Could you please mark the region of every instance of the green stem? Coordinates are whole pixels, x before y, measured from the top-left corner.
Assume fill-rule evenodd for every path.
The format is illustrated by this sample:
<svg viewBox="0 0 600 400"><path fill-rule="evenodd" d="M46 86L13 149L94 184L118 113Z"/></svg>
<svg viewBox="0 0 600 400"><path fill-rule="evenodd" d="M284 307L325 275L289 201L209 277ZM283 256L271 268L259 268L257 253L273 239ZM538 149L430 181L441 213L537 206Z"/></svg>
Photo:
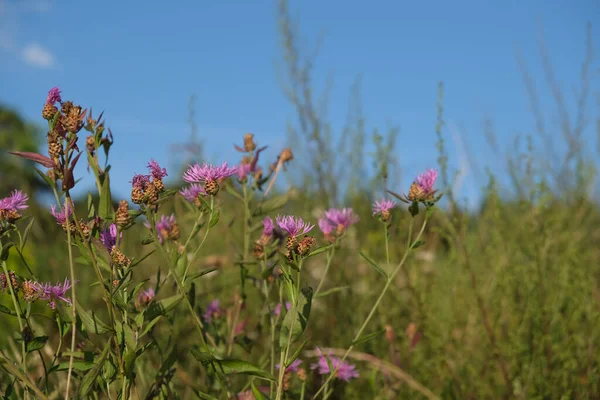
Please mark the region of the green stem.
<svg viewBox="0 0 600 400"><path fill-rule="evenodd" d="M315 298L316 298L318 293L319 293L322 286L324 282L334 257L335 251L335 246L333 246L327 255L327 260L325 270L317 288L313 296Z"/></svg>
<svg viewBox="0 0 600 400"><path fill-rule="evenodd" d="M75 327L77 314L76 313L76 285L72 250L71 239L71 233L69 223L68 213L65 209L65 215L67 215L66 221L67 225L67 234L68 252L69 264L71 279L71 284L72 314L73 320L71 328L72 329L69 367L67 377L65 400L68 400L70 395L70 388L73 366L75 345L76 343L76 329ZM72 202L69 194L68 193L66 198L70 208L71 206ZM77 227L78 222L74 217L74 222ZM73 216L75 216L74 209L73 211Z"/></svg>
<svg viewBox="0 0 600 400"><path fill-rule="evenodd" d="M411 241L413 221L411 218L411 223L409 229L409 237L407 247L403 257L392 273L388 278L383 289L364 322L353 339L351 344L342 357L337 367L334 371L332 371L326 380L313 397L315 399L322 393L324 389L335 376L342 363L348 356L354 347L354 343L359 339L373 316L392 282L406 260L412 249L412 243ZM427 224L428 219L426 216L423 224L416 238L415 242L419 240Z"/></svg>
<svg viewBox="0 0 600 400"><path fill-rule="evenodd" d="M22 313L10 278L7 266L6 261L2 261L2 267L4 272L7 285L11 294L12 301L15 308L21 333L22 336L24 329L23 322L21 316ZM26 376L27 373L26 354L26 347L25 340L21 340L21 347L22 365L23 371ZM25 392L27 398L28 394L27 386L25 386Z"/></svg>
<svg viewBox="0 0 600 400"><path fill-rule="evenodd" d="M204 243L208 236L211 226L210 226L214 212L214 196L211 196L210 205L211 210L207 221L207 225L205 233L203 238L201 242L194 252L193 256L187 262L183 277L183 282L185 283L187 276L188 271L193 261L196 257L199 251L202 247ZM196 223L193 229L184 246L184 251L181 253L185 256L187 247L197 225Z"/></svg>

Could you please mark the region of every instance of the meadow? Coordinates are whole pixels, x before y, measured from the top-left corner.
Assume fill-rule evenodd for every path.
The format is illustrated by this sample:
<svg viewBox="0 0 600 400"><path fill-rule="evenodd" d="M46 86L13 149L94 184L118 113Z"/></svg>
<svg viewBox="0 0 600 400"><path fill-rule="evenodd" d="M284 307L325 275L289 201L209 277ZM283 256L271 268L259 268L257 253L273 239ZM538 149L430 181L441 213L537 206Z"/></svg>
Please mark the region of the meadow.
<svg viewBox="0 0 600 400"><path fill-rule="evenodd" d="M443 103L444 87L440 82L437 102L436 141L430 146L439 161L407 183L399 184L393 151L398 132L366 134L362 129L349 130L337 146L311 103L310 81L295 67L297 84L291 96L300 121L275 159L265 159L260 134L240 133L238 163L205 164L202 160L168 171L147 155L146 173L131 176L131 195L118 199L111 190L110 149L119 145L119 133L110 131L110 116L95 116L89 110L103 105L78 104L77 93L63 93L55 86L39 102L44 144L37 146L33 128L7 106L0 109L2 160L0 194L0 322L5 333L0 339L0 393L3 399L489 399L600 399L600 210L597 193L598 151L582 137L583 121L593 121L600 136L600 114L582 116L590 99L586 90L575 101L577 118L571 119L562 94L555 92L560 128L546 137L565 144L559 155L544 152L543 138L525 135L508 155L504 172L487 170L481 204L475 209L466 207L448 162ZM73 166L85 163L97 189L85 197L71 196L79 181ZM367 174L359 168L371 156L375 173ZM364 143L371 138L378 154L365 154ZM41 194L55 198L52 209L41 205ZM511 177L509 186L499 182L498 173ZM283 34L291 42L294 35L283 26ZM300 151L301 145L313 146L314 151ZM293 45L288 58L293 64Z"/></svg>

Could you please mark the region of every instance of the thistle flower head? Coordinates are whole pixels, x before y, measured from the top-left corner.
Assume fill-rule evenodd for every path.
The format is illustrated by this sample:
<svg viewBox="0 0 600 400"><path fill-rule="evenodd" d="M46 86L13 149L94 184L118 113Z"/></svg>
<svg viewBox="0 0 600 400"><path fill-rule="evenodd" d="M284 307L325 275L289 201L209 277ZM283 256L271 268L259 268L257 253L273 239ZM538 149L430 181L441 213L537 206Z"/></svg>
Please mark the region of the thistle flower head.
<svg viewBox="0 0 600 400"><path fill-rule="evenodd" d="M384 199L383 199L375 201L372 207L373 216L381 215L385 213L389 213L391 210L397 206L397 202L390 200Z"/></svg>
<svg viewBox="0 0 600 400"><path fill-rule="evenodd" d="M59 101L59 103L62 101L60 93L61 91L59 87L54 87L49 90L48 95L46 101L47 104L52 104L52 105Z"/></svg>
<svg viewBox="0 0 600 400"><path fill-rule="evenodd" d="M206 192L202 186L196 183L191 184L178 192L188 201L193 203L200 195L206 195Z"/></svg>
<svg viewBox="0 0 600 400"><path fill-rule="evenodd" d="M205 312L203 315L204 319L207 323L211 323L213 319L217 318L222 314L222 310L220 307L220 303L219 299L215 299L209 303Z"/></svg>
<svg viewBox="0 0 600 400"><path fill-rule="evenodd" d="M288 367L285 368L285 372L290 372L295 373L298 371L300 364L302 364L303 361L299 359L295 359ZM276 369L279 370L280 368L280 363L276 364Z"/></svg>
<svg viewBox="0 0 600 400"><path fill-rule="evenodd" d="M252 164L248 163L242 163L238 165L236 173L237 173L238 178L240 181L244 181L249 173L252 172Z"/></svg>
<svg viewBox="0 0 600 400"><path fill-rule="evenodd" d="M290 236L293 237L307 233L314 228L314 225L304 221L302 218L289 215L285 216L277 216L276 221L277 225Z"/></svg>
<svg viewBox="0 0 600 400"><path fill-rule="evenodd" d="M100 240L108 251L110 252L116 244L118 230L116 224L111 224L107 229L103 230L100 234ZM122 238L122 232L119 237Z"/></svg>
<svg viewBox="0 0 600 400"><path fill-rule="evenodd" d="M438 174L437 170L433 169L429 169L417 177L416 182L417 184L426 195L430 194L433 190L433 187L437 178Z"/></svg>
<svg viewBox="0 0 600 400"><path fill-rule="evenodd" d="M179 237L179 228L176 222L175 217L172 213L169 217L163 215L156 224L156 229L159 241L162 244L164 240L170 239L173 240L177 240ZM148 220L144 224L148 229L152 228Z"/></svg>
<svg viewBox="0 0 600 400"><path fill-rule="evenodd" d="M166 175L167 177L167 172L165 168L161 168L159 164L153 159L151 159L147 166L150 171L152 177L156 180L162 180Z"/></svg>
<svg viewBox="0 0 600 400"><path fill-rule="evenodd" d="M146 290L139 293L135 302L135 305L138 309L148 304L153 300L155 296L155 292L153 288L150 288Z"/></svg>
<svg viewBox="0 0 600 400"><path fill-rule="evenodd" d="M334 228L332 224L330 222L326 217L322 217L318 219L318 225L320 229L325 236L330 236Z"/></svg>
<svg viewBox="0 0 600 400"><path fill-rule="evenodd" d="M337 368L336 377L339 379L348 382L350 379L359 377L359 374L355 366L346 362L347 361L341 362L339 358L329 355L328 357L332 367L335 371ZM327 359L319 348L316 349L319 355L319 359L317 363L311 364L311 369L318 369L318 374L324 375L331 373Z"/></svg>
<svg viewBox="0 0 600 400"><path fill-rule="evenodd" d="M318 223L324 233L328 230L331 234L331 230L335 229L337 234L341 234L351 225L359 221L360 219L354 212L351 208L335 209L337 208L330 208L329 210L325 211L324 216L325 221Z"/></svg>
<svg viewBox="0 0 600 400"><path fill-rule="evenodd" d="M271 237L273 234L274 229L274 225L273 220L269 217L265 217L263 221L263 236L267 237Z"/></svg>
<svg viewBox="0 0 600 400"><path fill-rule="evenodd" d="M13 190L10 195L4 198L0 199L0 210L11 211L15 211L22 210L28 208L28 206L26 203L28 200L28 196L19 190Z"/></svg>
<svg viewBox="0 0 600 400"><path fill-rule="evenodd" d="M65 202L65 204L62 210L56 211L56 209L54 205L51 206L51 212L54 217L56 220L57 224L62 225L66 223L67 223L68 218L71 216L73 211L68 202Z"/></svg>
<svg viewBox="0 0 600 400"><path fill-rule="evenodd" d="M131 183L133 188L144 190L150 182L150 176L148 175L139 174L135 174L132 179Z"/></svg>
<svg viewBox="0 0 600 400"><path fill-rule="evenodd" d="M72 287L72 283L67 279L62 283L58 283L55 285L48 283L40 283L36 282L32 284L34 290L38 293L39 299L43 300L48 301L48 305L53 309L57 308L56 307L56 301L59 300L71 305L71 299L65 297L66 292Z"/></svg>
<svg viewBox="0 0 600 400"><path fill-rule="evenodd" d="M229 167L226 162L218 166L216 166L205 163L201 167L198 163L189 167L183 176L183 180L189 183L205 183L208 181L215 181L232 176L239 170L235 167Z"/></svg>

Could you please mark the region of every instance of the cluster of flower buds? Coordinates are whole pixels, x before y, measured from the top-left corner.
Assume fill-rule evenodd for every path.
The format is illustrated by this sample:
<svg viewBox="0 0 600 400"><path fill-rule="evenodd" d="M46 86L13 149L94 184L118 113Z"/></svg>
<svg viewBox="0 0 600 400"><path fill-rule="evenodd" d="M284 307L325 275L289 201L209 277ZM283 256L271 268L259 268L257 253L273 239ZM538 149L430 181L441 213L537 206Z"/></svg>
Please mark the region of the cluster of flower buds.
<svg viewBox="0 0 600 400"><path fill-rule="evenodd" d="M83 239L88 239L90 234L90 227L87 223L80 219L77 225L71 218L73 212L74 206L72 202L67 199L62 209L57 211L54 205L51 206L51 212L55 219L57 223L62 227L65 232L69 231L71 235L78 235L80 231Z"/></svg>
<svg viewBox="0 0 600 400"><path fill-rule="evenodd" d="M316 242L315 238L306 234L314 228L314 225L304 221L303 218L291 216L278 216L276 219L277 225L288 235L285 246L287 250L286 256L291 261L298 256L302 257L307 255ZM298 237L304 235L302 238Z"/></svg>
<svg viewBox="0 0 600 400"><path fill-rule="evenodd" d="M279 243L285 238L285 234L279 229L274 225L273 220L269 217L265 217L263 221L263 231L261 237L254 242L254 246L253 251L254 256L261 259L265 256L265 252L269 246ZM267 258L271 257L275 253L267 254Z"/></svg>
<svg viewBox="0 0 600 400"><path fill-rule="evenodd" d="M166 169L160 167L156 161L152 160L146 165L150 172L148 175L136 174L131 182L132 186L131 199L134 204L154 205L159 199L159 195L165 190L163 179L167 174Z"/></svg>

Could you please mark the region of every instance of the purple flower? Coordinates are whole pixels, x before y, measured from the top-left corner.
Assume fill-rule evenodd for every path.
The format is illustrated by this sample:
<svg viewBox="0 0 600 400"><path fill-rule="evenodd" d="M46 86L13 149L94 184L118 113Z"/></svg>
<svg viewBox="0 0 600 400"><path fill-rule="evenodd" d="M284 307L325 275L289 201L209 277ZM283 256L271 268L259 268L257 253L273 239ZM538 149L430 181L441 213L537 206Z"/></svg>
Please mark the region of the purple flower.
<svg viewBox="0 0 600 400"><path fill-rule="evenodd" d="M186 188L182 189L179 193L189 202L193 202L197 199L199 195L206 195L206 192L202 186L198 184L195 183L191 184Z"/></svg>
<svg viewBox="0 0 600 400"><path fill-rule="evenodd" d="M340 359L336 357L332 356L328 356L329 362L335 371L337 368L336 377L344 381L348 382L350 379L359 377L359 374L356 370L355 366L344 361L345 362L340 363ZM324 375L331 373L327 359L319 348L316 349L319 354L319 362L312 364L310 368L314 370L318 368L318 374Z"/></svg>
<svg viewBox="0 0 600 400"><path fill-rule="evenodd" d="M211 165L204 163L202 167L198 164L190 166L183 176L183 180L189 183L205 183L208 181L217 181L217 180L229 177L237 173L238 168L233 168L224 163L220 166Z"/></svg>
<svg viewBox="0 0 600 400"><path fill-rule="evenodd" d="M54 217L59 225L62 225L66 223L68 218L72 215L72 208L70 207L68 202L65 202L65 204L62 210L57 212L54 205L51 206L51 212Z"/></svg>
<svg viewBox="0 0 600 400"><path fill-rule="evenodd" d="M252 169L252 165L248 163L244 164L244 162L237 167L237 171L236 171L239 181L243 181L251 171Z"/></svg>
<svg viewBox="0 0 600 400"><path fill-rule="evenodd" d="M273 220L269 217L265 217L263 221L263 227L264 225L263 232L263 236L268 237L272 236L273 234L274 227Z"/></svg>
<svg viewBox="0 0 600 400"><path fill-rule="evenodd" d="M56 285L52 285L49 283L45 283L41 284L35 281L32 285L34 289L39 295L39 299L48 301L48 305L54 310L56 306L56 300L61 300L70 305L72 304L70 299L65 296L66 292L72 287L72 283L67 279L65 279L64 283L57 283Z"/></svg>
<svg viewBox="0 0 600 400"><path fill-rule="evenodd" d="M151 159L147 166L151 173L151 176L156 180L162 180L163 177L167 176L167 173L165 168L161 168L157 162L153 159Z"/></svg>
<svg viewBox="0 0 600 400"><path fill-rule="evenodd" d="M384 199L376 201L373 205L372 212L373 210L373 216L378 215L383 215L390 212L391 209L395 208L398 205L395 201Z"/></svg>
<svg viewBox="0 0 600 400"><path fill-rule="evenodd" d="M437 178L438 174L437 170L433 169L429 169L417 177L416 182L418 186L419 186L426 195L429 194L433 191L433 187Z"/></svg>
<svg viewBox="0 0 600 400"><path fill-rule="evenodd" d="M139 293L136 302L136 308L147 305L148 304L153 300L155 296L155 292L153 288L150 288L146 290Z"/></svg>
<svg viewBox="0 0 600 400"><path fill-rule="evenodd" d="M116 245L117 237L118 230L116 224L111 224L108 229L104 230L100 233L100 240L109 252L112 251L113 247ZM119 237L122 238L122 232Z"/></svg>
<svg viewBox="0 0 600 400"><path fill-rule="evenodd" d="M172 229L176 224L175 216L172 213L169 217L163 215L156 224L156 229L159 241L162 244L164 240L168 239ZM149 221L147 221L143 224L148 228L151 228Z"/></svg>
<svg viewBox="0 0 600 400"><path fill-rule="evenodd" d="M276 222L279 227L293 237L303 234L307 233L314 228L314 225L304 221L301 217L287 216L276 216Z"/></svg>
<svg viewBox="0 0 600 400"><path fill-rule="evenodd" d="M277 316L279 316L281 312L282 304L283 303L278 303L275 307L273 311L273 314ZM289 311L292 305L291 302L287 301L285 304L286 310Z"/></svg>
<svg viewBox="0 0 600 400"><path fill-rule="evenodd" d="M19 190L13 190L9 196L2 199L0 199L0 210L14 211L26 209L29 206L25 203L28 201L28 196Z"/></svg>
<svg viewBox="0 0 600 400"><path fill-rule="evenodd" d="M48 95L46 101L46 103L50 104L54 104L57 102L62 102L60 92L62 91L57 87L53 87L53 88L49 90Z"/></svg>
<svg viewBox="0 0 600 400"><path fill-rule="evenodd" d="M209 304L204 314L203 315L204 318L207 323L211 323L213 319L214 318L218 318L222 313L222 309L221 311L219 299L215 299L210 303Z"/></svg>
<svg viewBox="0 0 600 400"><path fill-rule="evenodd" d="M144 190L150 182L150 175L135 174L132 179L131 184L132 182L132 187Z"/></svg>
<svg viewBox="0 0 600 400"><path fill-rule="evenodd" d="M297 372L300 365L301 363L302 365L302 360L298 359L295 359L287 368L286 366L285 372L290 372L295 373ZM279 370L280 368L280 363L276 364L276 369Z"/></svg>
<svg viewBox="0 0 600 400"><path fill-rule="evenodd" d="M323 233L326 236L330 235L334 228L330 222L326 217L322 217L318 219L318 225L320 229Z"/></svg>

